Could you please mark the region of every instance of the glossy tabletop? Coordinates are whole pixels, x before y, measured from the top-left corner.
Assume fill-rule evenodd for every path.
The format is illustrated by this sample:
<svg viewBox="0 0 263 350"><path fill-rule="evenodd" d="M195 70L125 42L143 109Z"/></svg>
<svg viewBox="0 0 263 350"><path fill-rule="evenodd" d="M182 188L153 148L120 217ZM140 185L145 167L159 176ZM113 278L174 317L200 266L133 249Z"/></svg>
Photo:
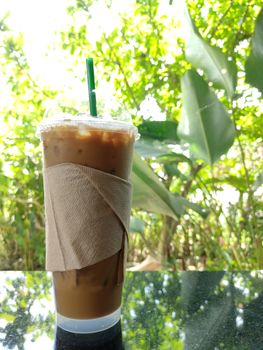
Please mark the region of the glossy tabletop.
<svg viewBox="0 0 263 350"><path fill-rule="evenodd" d="M109 331L96 337L71 334L56 329L55 320L55 309L54 305L51 274L44 272L21 272L1 271L0 276L0 349L38 350L61 349L81 350L86 349L123 349L150 350L161 349L212 350L226 349L230 350L263 349L263 271L243 272L186 272L182 273L162 272L127 272L123 295L121 323Z"/></svg>

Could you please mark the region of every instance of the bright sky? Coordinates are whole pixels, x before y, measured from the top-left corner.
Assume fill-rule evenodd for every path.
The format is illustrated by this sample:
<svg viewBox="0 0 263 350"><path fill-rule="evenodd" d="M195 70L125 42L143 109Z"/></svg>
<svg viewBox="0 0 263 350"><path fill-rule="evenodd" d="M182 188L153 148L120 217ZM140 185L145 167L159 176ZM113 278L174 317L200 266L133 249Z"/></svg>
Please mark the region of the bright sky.
<svg viewBox="0 0 263 350"><path fill-rule="evenodd" d="M51 44L54 38L54 32L62 28L66 25L67 18L65 15L66 0L58 0L54 1L50 0L41 1L29 0L25 0L21 1L17 0L0 1L0 13L10 12L10 16L7 21L8 24L14 34L23 33L25 40L25 50L29 61L32 66L33 72L36 68L42 77L47 80L47 72L49 80L52 76L51 71L56 71L59 66L55 59L52 65L48 67L42 64L47 61L45 55L49 44ZM60 73L60 68L58 72Z"/></svg>

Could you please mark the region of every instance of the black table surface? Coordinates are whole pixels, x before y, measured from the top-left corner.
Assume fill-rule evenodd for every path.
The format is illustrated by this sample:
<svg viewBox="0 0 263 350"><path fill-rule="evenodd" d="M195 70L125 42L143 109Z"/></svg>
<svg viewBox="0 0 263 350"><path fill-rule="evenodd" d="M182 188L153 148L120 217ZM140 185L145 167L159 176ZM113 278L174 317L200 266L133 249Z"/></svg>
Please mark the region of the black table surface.
<svg viewBox="0 0 263 350"><path fill-rule="evenodd" d="M109 331L97 337L75 335L56 329L55 320L55 312L51 274L44 272L23 272L1 271L0 276L0 349L38 350L61 349L79 350L86 349L121 349L152 350L156 349L217 350L221 349L238 350L244 350L248 349L263 350L263 271L241 272L185 272L181 273L163 272L127 272L123 294L121 323Z"/></svg>

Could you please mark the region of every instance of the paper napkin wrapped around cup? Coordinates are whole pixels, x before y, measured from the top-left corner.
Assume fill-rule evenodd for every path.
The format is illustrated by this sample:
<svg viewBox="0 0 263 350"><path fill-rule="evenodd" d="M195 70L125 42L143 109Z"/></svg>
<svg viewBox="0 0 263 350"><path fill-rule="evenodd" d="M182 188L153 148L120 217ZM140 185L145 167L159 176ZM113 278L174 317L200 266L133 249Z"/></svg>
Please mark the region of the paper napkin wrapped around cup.
<svg viewBox="0 0 263 350"><path fill-rule="evenodd" d="M115 254L120 251L121 259L124 259L127 235L128 234L131 203L131 184L127 181L116 176L88 167L71 163L63 163L44 169L46 230L46 270L51 271L65 271L83 268L97 263Z"/></svg>

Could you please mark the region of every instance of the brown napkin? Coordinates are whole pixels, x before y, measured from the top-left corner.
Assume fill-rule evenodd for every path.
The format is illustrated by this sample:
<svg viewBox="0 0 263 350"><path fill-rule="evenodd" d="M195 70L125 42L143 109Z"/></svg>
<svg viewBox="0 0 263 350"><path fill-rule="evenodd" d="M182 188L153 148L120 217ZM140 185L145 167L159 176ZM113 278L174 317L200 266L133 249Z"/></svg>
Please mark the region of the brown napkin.
<svg viewBox="0 0 263 350"><path fill-rule="evenodd" d="M46 227L46 270L51 271L64 271L83 268L94 264L115 254L120 251L122 257L126 240L125 236L128 232L131 204L131 186L129 182L113 175L88 167L71 163L64 163L44 169Z"/></svg>

